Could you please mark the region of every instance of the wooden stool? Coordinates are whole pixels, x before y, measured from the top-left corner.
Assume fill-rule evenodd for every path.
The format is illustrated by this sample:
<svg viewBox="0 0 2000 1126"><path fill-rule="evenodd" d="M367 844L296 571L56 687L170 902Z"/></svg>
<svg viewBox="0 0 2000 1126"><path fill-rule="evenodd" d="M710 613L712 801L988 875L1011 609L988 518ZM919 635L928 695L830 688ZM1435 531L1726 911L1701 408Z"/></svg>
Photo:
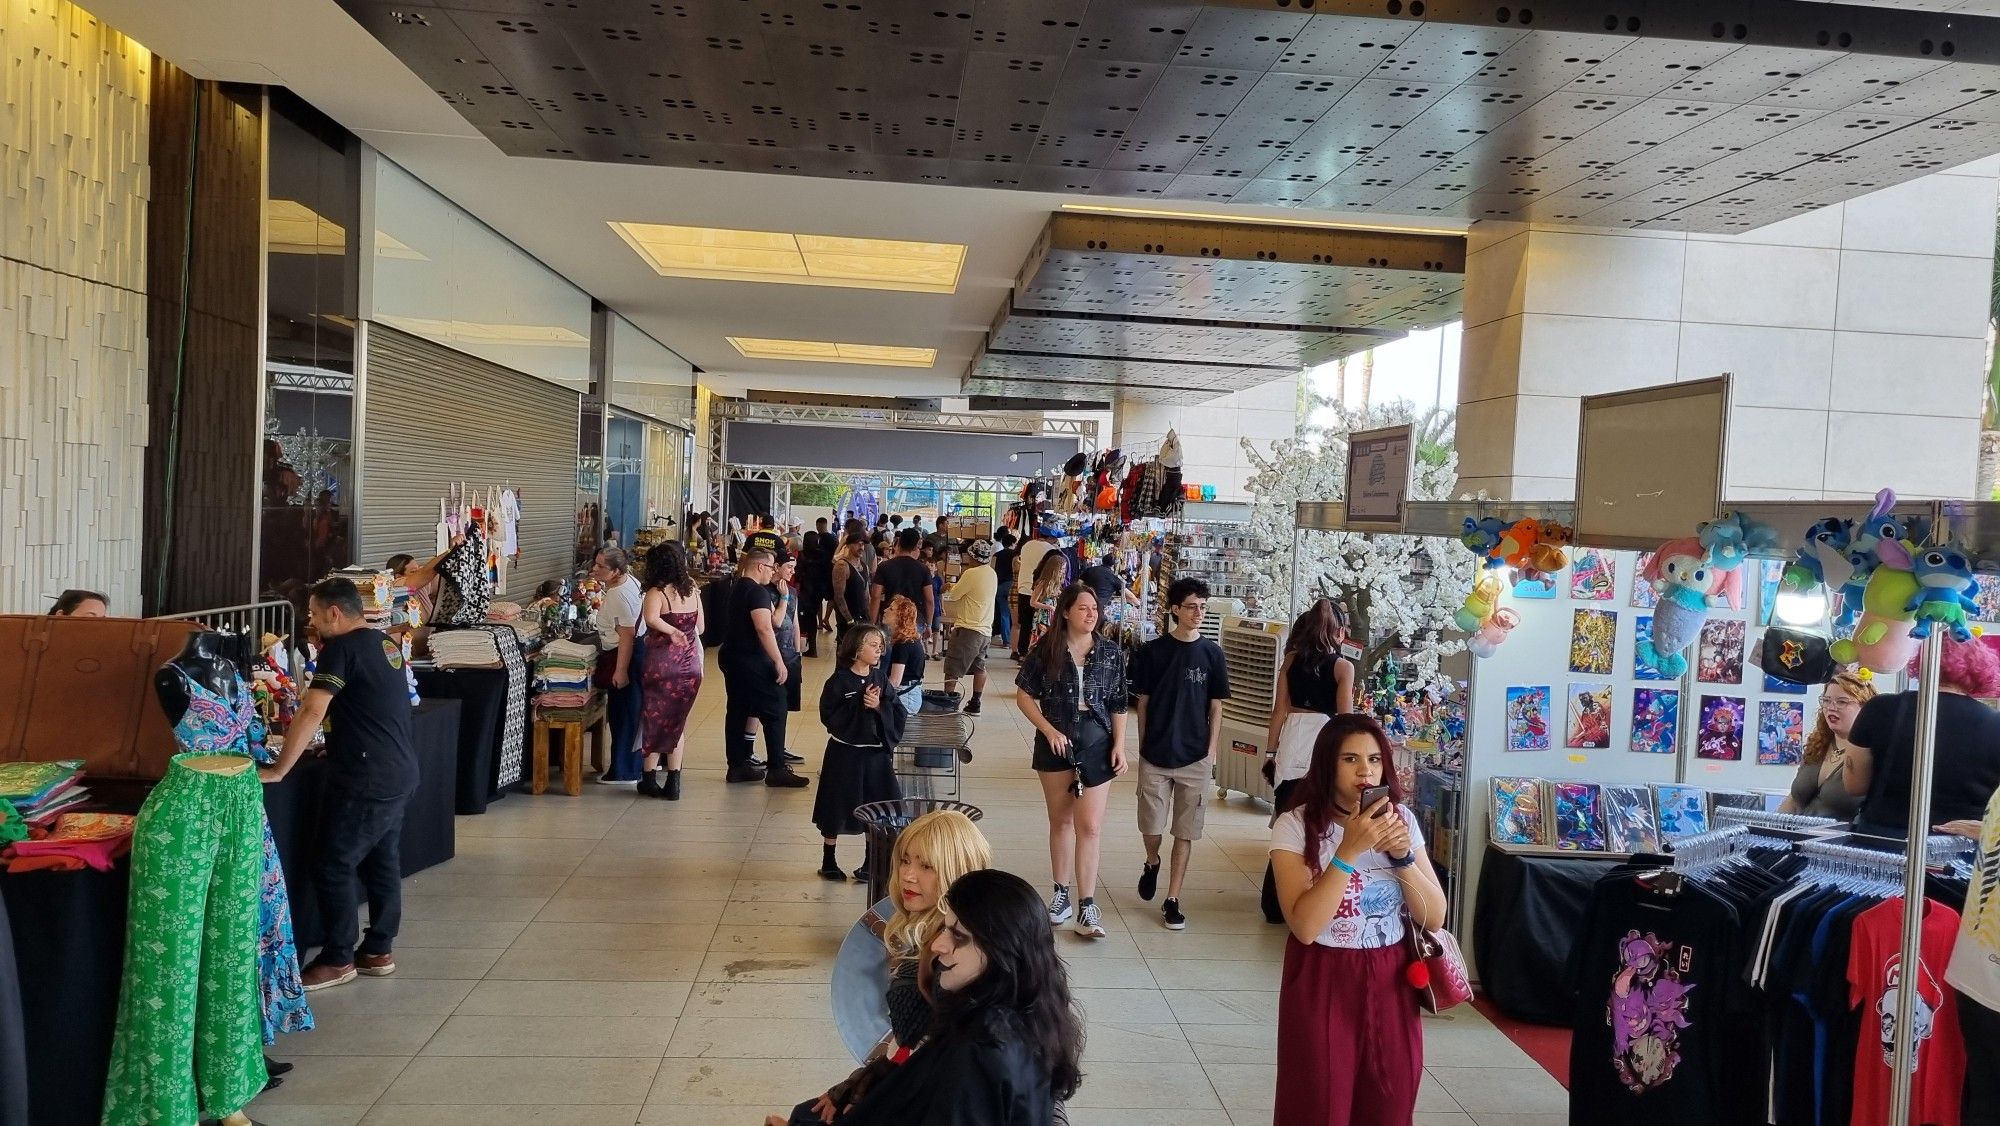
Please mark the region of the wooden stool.
<svg viewBox="0 0 2000 1126"><path fill-rule="evenodd" d="M550 737L552 732L560 732L562 736L564 790L571 797L581 794L584 734L587 729L595 729L597 745L608 746L607 698L600 692L584 708L537 710L533 725L531 794L540 795L548 789Z"/></svg>

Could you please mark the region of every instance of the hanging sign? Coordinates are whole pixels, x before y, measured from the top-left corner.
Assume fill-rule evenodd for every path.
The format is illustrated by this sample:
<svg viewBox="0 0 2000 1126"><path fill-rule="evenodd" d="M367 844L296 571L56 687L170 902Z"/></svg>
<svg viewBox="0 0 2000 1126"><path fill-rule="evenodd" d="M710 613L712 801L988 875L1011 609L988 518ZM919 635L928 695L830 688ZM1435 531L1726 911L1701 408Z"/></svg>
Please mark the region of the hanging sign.
<svg viewBox="0 0 2000 1126"><path fill-rule="evenodd" d="M1402 532L1406 525L1409 482L1412 470L1413 448L1412 426L1404 425L1354 433L1349 438L1346 477L1345 510L1346 527L1352 530Z"/></svg>

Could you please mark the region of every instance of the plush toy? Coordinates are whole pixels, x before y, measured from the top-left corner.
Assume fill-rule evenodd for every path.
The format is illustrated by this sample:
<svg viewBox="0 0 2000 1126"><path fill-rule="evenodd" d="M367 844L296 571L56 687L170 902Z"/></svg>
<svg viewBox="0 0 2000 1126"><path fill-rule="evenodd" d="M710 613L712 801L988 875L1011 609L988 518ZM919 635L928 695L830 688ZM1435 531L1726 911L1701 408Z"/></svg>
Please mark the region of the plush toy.
<svg viewBox="0 0 2000 1126"><path fill-rule="evenodd" d="M1504 607L1495 610L1468 641L1468 650L1477 658L1490 658L1520 621L1519 615L1514 610Z"/></svg>
<svg viewBox="0 0 2000 1126"><path fill-rule="evenodd" d="M1536 544L1528 555L1526 571L1540 574L1551 574L1562 569L1568 562L1564 548L1573 540L1573 529L1552 519L1539 522Z"/></svg>
<svg viewBox="0 0 2000 1126"><path fill-rule="evenodd" d="M1765 553L1777 547L1777 535L1768 528L1755 522L1741 511L1732 510L1724 513L1715 521L1704 522L1697 527L1697 539L1708 550L1711 563L1726 570L1738 569L1752 554Z"/></svg>
<svg viewBox="0 0 2000 1126"><path fill-rule="evenodd" d="M1523 568L1529 566L1529 558L1539 541L1540 523L1533 519L1522 519L1507 527L1492 554L1510 567Z"/></svg>
<svg viewBox="0 0 2000 1126"><path fill-rule="evenodd" d="M1859 620L1852 638L1834 641L1830 652L1837 663L1858 664L1874 672L1893 673L1906 667L1918 648L1918 641L1911 636L1916 614L1907 608L1920 601L1921 588L1914 573L1906 566L1895 566L1886 562L1873 570L1860 600L1861 608Z"/></svg>
<svg viewBox="0 0 2000 1126"><path fill-rule="evenodd" d="M1846 555L1852 569L1841 590L1842 607L1835 624L1845 627L1854 625L1858 616L1869 609L1869 597L1874 573L1884 565L1907 571L1913 567L1910 557L1917 532L1895 517L1892 512L1896 499L1893 491L1885 488L1878 492L1876 504L1865 519L1853 525ZM1894 617L1893 609L1885 601L1883 609ZM1890 587L1903 585L1901 580L1891 580Z"/></svg>
<svg viewBox="0 0 2000 1126"><path fill-rule="evenodd" d="M1969 560L1961 551L1946 546L1926 551L1915 560L1914 576L1920 588L1918 595L1905 607L1917 617L1909 636L1920 639L1928 637L1934 624L1941 623L1949 625L1955 638L1962 642L1970 640L1973 634L1967 618L1967 610L1977 611L1977 603L1971 595L1976 587Z"/></svg>
<svg viewBox="0 0 2000 1126"><path fill-rule="evenodd" d="M1681 676L1688 666L1684 651L1697 640L1708 613L1708 597L1720 587L1722 572L1711 563L1707 547L1697 538L1690 537L1663 542L1639 573L1639 579L1652 583L1661 593L1655 612L1650 639L1641 639L1635 654L1639 662L1669 678Z"/></svg>
<svg viewBox="0 0 2000 1126"><path fill-rule="evenodd" d="M1791 563L1786 566L1781 583L1786 587L1801 591L1809 590L1826 582L1822 551L1827 550L1844 555L1852 540L1852 526L1850 522L1839 518L1830 517L1821 520L1809 528Z"/></svg>
<svg viewBox="0 0 2000 1126"><path fill-rule="evenodd" d="M1454 622L1458 629L1469 633L1479 629L1495 612L1504 587L1498 573L1488 571L1481 573L1474 586L1455 615Z"/></svg>
<svg viewBox="0 0 2000 1126"><path fill-rule="evenodd" d="M1460 542L1484 560L1487 567L1495 569L1504 563L1496 554L1508 526L1496 517L1474 518L1468 517L1464 519Z"/></svg>

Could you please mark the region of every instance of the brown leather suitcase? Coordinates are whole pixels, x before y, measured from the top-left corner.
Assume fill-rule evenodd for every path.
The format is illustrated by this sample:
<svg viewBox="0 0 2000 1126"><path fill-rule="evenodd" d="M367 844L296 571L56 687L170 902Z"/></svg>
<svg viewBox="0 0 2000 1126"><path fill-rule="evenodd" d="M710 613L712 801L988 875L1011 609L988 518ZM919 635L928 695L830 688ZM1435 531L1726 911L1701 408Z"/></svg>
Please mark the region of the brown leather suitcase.
<svg viewBox="0 0 2000 1126"><path fill-rule="evenodd" d="M196 623L178 620L0 615L0 761L81 759L91 780L156 781L165 774L169 758L179 751L153 688L154 673L182 649L188 636L200 628Z"/></svg>

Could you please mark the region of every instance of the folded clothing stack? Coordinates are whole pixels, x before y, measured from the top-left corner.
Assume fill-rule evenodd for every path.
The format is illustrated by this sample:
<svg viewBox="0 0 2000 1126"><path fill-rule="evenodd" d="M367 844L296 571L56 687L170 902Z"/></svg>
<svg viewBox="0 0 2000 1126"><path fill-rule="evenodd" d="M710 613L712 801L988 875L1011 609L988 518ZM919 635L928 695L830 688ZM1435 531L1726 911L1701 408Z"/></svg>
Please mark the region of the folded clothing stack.
<svg viewBox="0 0 2000 1126"><path fill-rule="evenodd" d="M493 635L479 629L434 630L429 639L429 649L435 665L440 669L461 668L498 669L504 667Z"/></svg>
<svg viewBox="0 0 2000 1126"><path fill-rule="evenodd" d="M123 813L63 813L48 827L30 829L30 838L15 843L0 851L0 859L9 873L43 870L60 871L78 871L87 867L99 871L109 871L117 859L130 852L135 818Z"/></svg>
<svg viewBox="0 0 2000 1126"><path fill-rule="evenodd" d="M524 611L520 604L509 601L494 601L488 608L487 621L497 623L505 623L512 622L520 618Z"/></svg>
<svg viewBox="0 0 2000 1126"><path fill-rule="evenodd" d="M578 708L588 705L591 695L591 678L597 656L596 647L565 640L555 640L544 646L537 658L536 671L539 691L535 699L537 706L546 709Z"/></svg>
<svg viewBox="0 0 2000 1126"><path fill-rule="evenodd" d="M80 784L83 777L80 760L63 760L52 762L16 762L0 763L0 799L10 803L29 828L52 823L59 814L90 799L90 791Z"/></svg>

